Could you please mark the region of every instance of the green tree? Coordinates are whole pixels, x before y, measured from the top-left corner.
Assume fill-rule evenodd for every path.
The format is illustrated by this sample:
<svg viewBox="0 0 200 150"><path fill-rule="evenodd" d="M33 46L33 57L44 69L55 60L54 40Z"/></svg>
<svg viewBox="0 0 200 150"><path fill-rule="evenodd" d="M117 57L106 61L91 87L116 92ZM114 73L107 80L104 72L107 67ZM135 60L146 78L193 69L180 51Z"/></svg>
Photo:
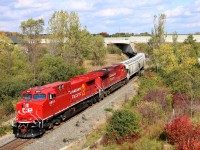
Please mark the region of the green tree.
<svg viewBox="0 0 200 150"><path fill-rule="evenodd" d="M169 44L164 44L160 46L160 49L154 49L153 53L154 57L154 62L156 66L158 72L159 70L160 72L165 71L167 73L171 72L173 69L177 67L177 58L174 54L174 52L173 47Z"/></svg>
<svg viewBox="0 0 200 150"><path fill-rule="evenodd" d="M200 83L200 77L199 79L200 74L199 67L197 64L197 60L195 56L191 51L191 47L193 47L189 44L183 44L177 48L176 53L174 53L173 46L174 45L167 44L163 44L158 51L158 49L155 49L153 53L155 58L157 67L159 72L165 79L168 86L171 87L172 92L181 93L186 93L190 98L190 104L191 116L192 116L194 104L196 99L200 98L199 97L200 89L199 91Z"/></svg>
<svg viewBox="0 0 200 150"><path fill-rule="evenodd" d="M1 36L0 39L0 103L0 109L1 107L0 116L0 120L11 113L15 112L14 111L13 103L17 101L19 96L21 95L21 91L25 89L28 85L25 83L29 83L29 73L27 70L29 67L26 62L27 62L27 58L21 49L17 46L13 45L12 41L7 38L8 37Z"/></svg>
<svg viewBox="0 0 200 150"><path fill-rule="evenodd" d="M178 36L177 32L175 31L172 36L173 46L175 56L176 54L177 46L177 42Z"/></svg>
<svg viewBox="0 0 200 150"><path fill-rule="evenodd" d="M62 11L55 11L49 21L48 34L49 32L50 36L52 48L50 53L54 55L55 56L60 56L64 59L66 63L70 64L74 63L72 64L82 67L84 58L85 59L90 59L94 60L94 64L102 64L106 52L104 47L103 38L100 36L93 36L87 31L86 27L82 27L79 20L78 14L75 12L69 12L61 10Z"/></svg>
<svg viewBox="0 0 200 150"><path fill-rule="evenodd" d="M122 50L117 47L116 45L112 44L113 45L108 45L107 50L109 54L117 54L121 55L122 54Z"/></svg>
<svg viewBox="0 0 200 150"><path fill-rule="evenodd" d="M20 27L22 31L23 37L22 36L22 41L23 45L27 48L25 50L29 58L29 63L30 61L33 77L33 79L36 80L37 76L37 65L38 61L41 57L42 53L41 55L40 40L40 34L43 32L44 28L44 20L42 19L35 20L31 18L26 21L22 21Z"/></svg>
<svg viewBox="0 0 200 150"><path fill-rule="evenodd" d="M154 17L154 26L152 30L152 33L151 38L149 42L150 46L151 46L152 50L155 49L159 49L159 48L161 45L162 44L165 42L166 34L165 28L166 16L165 14L160 14L157 16L156 14Z"/></svg>
<svg viewBox="0 0 200 150"><path fill-rule="evenodd" d="M12 59L11 55L14 48L14 47L11 40L4 36L0 36L0 65L1 71L0 69L1 76L2 78L6 76L4 75L9 75L13 74L11 72L12 65L13 61L12 63Z"/></svg>
<svg viewBox="0 0 200 150"><path fill-rule="evenodd" d="M187 38L187 39L184 40L185 45L186 44L189 44L194 45L196 41L193 36L194 35L189 34Z"/></svg>
<svg viewBox="0 0 200 150"><path fill-rule="evenodd" d="M176 53L175 55L174 51L173 46L172 44L164 44L162 45L161 45L160 49L155 49L153 53L154 55L154 60L155 64L157 67L158 71L162 72L163 70L166 76L166 74L168 74L173 71L177 69L182 69L184 70L191 67L196 64L197 64L197 60L193 55L191 52L191 45L183 44L177 48Z"/></svg>
<svg viewBox="0 0 200 150"><path fill-rule="evenodd" d="M50 52L56 56L60 56L68 63L73 63L82 66L83 62L83 58L88 56L88 50L91 48L89 44L91 36L84 26L84 28L81 27L81 26L78 15L76 12L72 12L68 13L67 11L60 10L62 11L55 11L49 21L48 33L50 34L51 42L53 50Z"/></svg>
<svg viewBox="0 0 200 150"><path fill-rule="evenodd" d="M191 53L193 53L193 55L197 57L200 56L200 52L198 44L196 43L196 39L194 39L193 35L189 34L191 35L188 35L187 39L184 40L184 44L188 44L191 45L191 51L190 49Z"/></svg>
<svg viewBox="0 0 200 150"><path fill-rule="evenodd" d="M66 49L65 44L68 39L69 35L69 30L70 14L66 11L60 10L62 11L55 11L52 15L48 22L49 26L47 29L47 30L50 35L51 49L50 53L56 56L63 56L63 54Z"/></svg>
<svg viewBox="0 0 200 150"><path fill-rule="evenodd" d="M102 37L97 35L97 36L90 37L92 38L90 40L91 48L89 51L90 53L90 58L92 61L94 65L103 65L105 56L106 54L106 49L104 45L104 42Z"/></svg>
<svg viewBox="0 0 200 150"><path fill-rule="evenodd" d="M66 81L70 78L78 74L82 74L86 71L78 67L72 64L66 64L64 60L62 58L53 56L49 54L46 54L39 62L39 73L38 84L44 84L59 81Z"/></svg>

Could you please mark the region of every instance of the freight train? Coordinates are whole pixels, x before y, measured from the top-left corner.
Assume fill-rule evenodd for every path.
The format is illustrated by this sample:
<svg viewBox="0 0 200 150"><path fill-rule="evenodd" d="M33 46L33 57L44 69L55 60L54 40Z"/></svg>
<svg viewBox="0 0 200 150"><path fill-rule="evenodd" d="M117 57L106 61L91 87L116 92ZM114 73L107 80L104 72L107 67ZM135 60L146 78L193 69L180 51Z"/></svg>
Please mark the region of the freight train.
<svg viewBox="0 0 200 150"><path fill-rule="evenodd" d="M106 67L102 68L102 69L90 72L84 75L81 75L74 77L67 81L63 82L56 82L48 84L42 86L38 86L30 88L22 92L22 99L17 103L16 108L16 118L13 124L13 134L18 138L32 138L40 136L47 130L52 129L54 125L59 125L63 121L64 121L95 103L98 102L111 93L120 87L127 83L131 76L137 73L140 73L141 68L144 68L145 62L145 57L144 53L138 53L133 57L123 62Z"/></svg>

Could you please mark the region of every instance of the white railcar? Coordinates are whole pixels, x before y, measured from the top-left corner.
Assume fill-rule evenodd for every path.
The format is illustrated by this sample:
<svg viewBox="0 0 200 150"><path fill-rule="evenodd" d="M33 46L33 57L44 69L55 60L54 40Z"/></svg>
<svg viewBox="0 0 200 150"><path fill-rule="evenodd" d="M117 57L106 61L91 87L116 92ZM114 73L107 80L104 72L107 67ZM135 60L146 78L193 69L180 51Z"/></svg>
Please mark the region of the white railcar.
<svg viewBox="0 0 200 150"><path fill-rule="evenodd" d="M144 68L145 64L145 54L143 53L137 53L135 56L127 60L122 62L124 65L125 63L126 68L128 71L127 75L127 79L128 79L133 75L138 72L140 72L141 69Z"/></svg>

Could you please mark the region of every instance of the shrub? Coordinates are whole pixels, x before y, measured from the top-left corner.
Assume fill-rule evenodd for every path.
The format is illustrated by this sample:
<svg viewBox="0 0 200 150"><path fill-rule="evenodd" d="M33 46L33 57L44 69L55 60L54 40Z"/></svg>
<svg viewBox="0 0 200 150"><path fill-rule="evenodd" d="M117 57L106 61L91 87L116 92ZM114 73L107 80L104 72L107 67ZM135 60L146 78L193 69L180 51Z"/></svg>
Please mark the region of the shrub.
<svg viewBox="0 0 200 150"><path fill-rule="evenodd" d="M169 142L176 145L178 149L185 150L191 150L189 149L195 150L199 150L200 148L200 126L194 126L192 125L189 117L185 116L179 116L176 118L171 122L166 125L165 131L167 135Z"/></svg>
<svg viewBox="0 0 200 150"><path fill-rule="evenodd" d="M1 108L0 115L3 116L7 116L14 112L15 110L11 101L12 100L7 100L9 101L3 102L3 103L0 107Z"/></svg>
<svg viewBox="0 0 200 150"><path fill-rule="evenodd" d="M174 93L173 96L173 106L177 114L188 114L189 112L189 108L188 106L190 105L190 101L187 95L183 93Z"/></svg>
<svg viewBox="0 0 200 150"><path fill-rule="evenodd" d="M145 101L151 102L155 102L159 104L160 104L160 107L161 105L163 111L167 112L171 107L171 100L170 95L167 89L153 89L155 90L150 90L146 95L144 98Z"/></svg>
<svg viewBox="0 0 200 150"><path fill-rule="evenodd" d="M150 48L148 44L146 43L136 43L135 46L135 50L136 48L137 52L145 52L149 54L150 50Z"/></svg>
<svg viewBox="0 0 200 150"><path fill-rule="evenodd" d="M8 126L6 126L0 127L0 136L2 136L6 134L6 133L11 131L12 130L12 126L10 125Z"/></svg>
<svg viewBox="0 0 200 150"><path fill-rule="evenodd" d="M122 54L122 50L120 50L117 46L113 45L110 46L109 47L108 45L107 50L109 54L117 54L121 55Z"/></svg>
<svg viewBox="0 0 200 150"><path fill-rule="evenodd" d="M158 104L154 102L143 102L139 105L137 106L138 110L142 116L143 118L143 122L146 122L147 124L151 124L156 122L163 114L163 112L159 104Z"/></svg>
<svg viewBox="0 0 200 150"><path fill-rule="evenodd" d="M161 86L162 82L162 79L153 72L148 72L144 74L146 75L140 78L139 88L140 87L138 91L138 95L137 96L133 98L132 102L132 106L137 106L144 98L150 90L153 90L158 88L160 84ZM154 75L149 76L149 73L152 74Z"/></svg>
<svg viewBox="0 0 200 150"><path fill-rule="evenodd" d="M121 110L114 112L114 113L112 117L109 122L109 126L107 128L108 133L116 133L116 132L121 136L123 136L129 133L129 132L133 132L138 133L139 131L139 118L138 114L132 112L128 110Z"/></svg>
<svg viewBox="0 0 200 150"><path fill-rule="evenodd" d="M139 135L140 130L139 129L139 125L140 119L139 115L128 110L118 110L120 111L115 111L113 115L109 121L106 131L107 131L107 135L104 138L104 144L106 145L113 142L118 142L116 143L121 144L129 139L131 139L134 141L133 139L137 139Z"/></svg>

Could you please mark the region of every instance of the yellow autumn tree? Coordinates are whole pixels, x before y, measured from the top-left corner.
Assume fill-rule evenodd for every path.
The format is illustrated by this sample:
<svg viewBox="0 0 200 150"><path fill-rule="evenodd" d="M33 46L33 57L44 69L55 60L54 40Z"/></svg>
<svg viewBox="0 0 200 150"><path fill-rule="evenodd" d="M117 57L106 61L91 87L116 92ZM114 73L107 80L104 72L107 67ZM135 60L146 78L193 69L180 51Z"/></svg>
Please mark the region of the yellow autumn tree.
<svg viewBox="0 0 200 150"><path fill-rule="evenodd" d="M160 49L154 49L153 53L154 57L154 61L156 65L157 69L161 71L161 70L167 72L165 73L170 73L172 70L178 66L177 60L177 56L176 58L173 48L171 44L162 44L160 47Z"/></svg>
<svg viewBox="0 0 200 150"><path fill-rule="evenodd" d="M176 51L175 52L172 44L162 44L160 47L160 49L154 49L153 53L154 57L154 60L156 67L159 71L163 71L167 74L168 74L177 69L184 69L184 71L187 67L187 69L193 66L197 63L197 59L192 55L191 54L192 49L190 45L183 44L178 47Z"/></svg>
<svg viewBox="0 0 200 150"><path fill-rule="evenodd" d="M191 52L193 50L191 46L191 45L186 44L182 44L178 49L176 52L176 56L178 59L178 67L183 69L188 68L189 68L197 63L197 60Z"/></svg>

